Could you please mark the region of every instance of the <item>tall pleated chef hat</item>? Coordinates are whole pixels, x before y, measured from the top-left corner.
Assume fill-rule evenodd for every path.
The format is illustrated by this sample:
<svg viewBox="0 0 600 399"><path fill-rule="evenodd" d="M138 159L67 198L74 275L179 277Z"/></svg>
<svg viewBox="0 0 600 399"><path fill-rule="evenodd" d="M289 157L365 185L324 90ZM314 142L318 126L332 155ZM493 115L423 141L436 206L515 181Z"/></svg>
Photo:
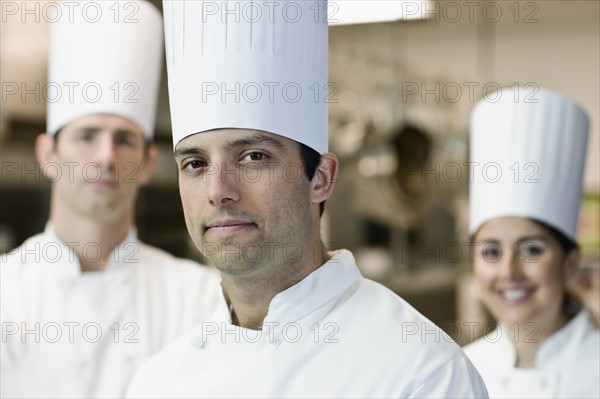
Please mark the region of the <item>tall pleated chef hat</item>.
<svg viewBox="0 0 600 399"><path fill-rule="evenodd" d="M280 135L304 144L321 153L327 152L327 134L328 112L327 106L328 28L326 17L327 0L282 2L240 0L187 2L178 0L163 0L169 93L174 147L187 136L209 130L225 128L240 128L260 130Z"/></svg>
<svg viewBox="0 0 600 399"><path fill-rule="evenodd" d="M67 8L63 6L60 17L56 16L50 24L50 43L48 81L47 132L53 134L75 119L91 114L112 114L128 118L139 126L147 138L153 137L163 52L162 19L159 10L147 1L112 2L108 1L78 1L70 16Z"/></svg>
<svg viewBox="0 0 600 399"><path fill-rule="evenodd" d="M501 90L489 96L499 101L493 102L488 99L481 100L475 107L471 116L471 167L473 171L470 186L470 233L474 234L487 221L494 218L512 216L534 219L545 223L561 232L571 240L576 241L579 212L582 195L582 185L589 125L588 117L582 108L572 100L558 93L543 89L521 87Z"/></svg>

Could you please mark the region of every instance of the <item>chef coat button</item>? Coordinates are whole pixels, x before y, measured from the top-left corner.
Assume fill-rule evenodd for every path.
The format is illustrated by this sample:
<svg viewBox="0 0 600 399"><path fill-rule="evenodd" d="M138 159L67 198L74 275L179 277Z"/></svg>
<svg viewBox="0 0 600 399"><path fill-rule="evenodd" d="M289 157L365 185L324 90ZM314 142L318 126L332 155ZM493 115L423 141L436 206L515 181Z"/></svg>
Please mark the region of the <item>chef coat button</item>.
<svg viewBox="0 0 600 399"><path fill-rule="evenodd" d="M540 379L540 383L539 381L541 387L544 388L547 386L547 382L545 378Z"/></svg>

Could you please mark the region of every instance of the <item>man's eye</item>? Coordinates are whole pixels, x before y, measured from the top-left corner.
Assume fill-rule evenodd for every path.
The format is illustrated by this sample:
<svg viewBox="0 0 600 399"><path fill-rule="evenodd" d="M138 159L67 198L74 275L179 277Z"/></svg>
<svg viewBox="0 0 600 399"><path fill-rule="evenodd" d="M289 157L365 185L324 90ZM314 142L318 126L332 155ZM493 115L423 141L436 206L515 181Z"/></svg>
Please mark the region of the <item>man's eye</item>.
<svg viewBox="0 0 600 399"><path fill-rule="evenodd" d="M243 157L252 161L260 161L265 159L266 158L265 154L258 152L253 152L246 154L245 157Z"/></svg>
<svg viewBox="0 0 600 399"><path fill-rule="evenodd" d="M116 144L121 145L133 146L137 146L138 143L136 139L132 137L125 136L123 137L119 137L115 140Z"/></svg>
<svg viewBox="0 0 600 399"><path fill-rule="evenodd" d="M207 164L203 161L197 160L192 160L194 161L190 161L184 164L182 169L193 170L199 169L205 166Z"/></svg>
<svg viewBox="0 0 600 399"><path fill-rule="evenodd" d="M119 146L134 146L134 142L130 141L132 140L123 139L119 139L115 141L115 144Z"/></svg>

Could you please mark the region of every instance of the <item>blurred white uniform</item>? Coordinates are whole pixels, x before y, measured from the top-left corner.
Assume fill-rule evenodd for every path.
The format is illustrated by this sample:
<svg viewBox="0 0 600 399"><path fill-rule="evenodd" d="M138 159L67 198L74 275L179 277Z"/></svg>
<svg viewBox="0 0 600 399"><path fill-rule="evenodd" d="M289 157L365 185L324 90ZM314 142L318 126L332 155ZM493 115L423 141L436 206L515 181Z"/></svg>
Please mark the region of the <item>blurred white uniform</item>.
<svg viewBox="0 0 600 399"><path fill-rule="evenodd" d="M465 351L485 380L491 398L600 398L600 332L594 327L588 314L582 311L567 324L544 342L537 354L536 361L537 367L532 369L515 368L516 356L514 345L507 336L512 337L514 330L500 328L464 348Z"/></svg>
<svg viewBox="0 0 600 399"><path fill-rule="evenodd" d="M438 328L398 296L382 286L362 277L350 252L342 251L297 284L278 294L272 300L262 330L251 330L232 325L229 311L224 301L209 320L198 325L194 331L163 350L142 367L127 391L129 397L412 397L482 398L488 396L480 376L458 346Z"/></svg>
<svg viewBox="0 0 600 399"><path fill-rule="evenodd" d="M135 370L144 360L213 312L220 290L218 274L191 261L177 258L159 249L138 242L134 231L112 252L105 271L82 273L76 256L56 236L49 224L44 233L31 237L20 247L7 254L1 255L1 307L2 329L1 364L1 397L122 397ZM96 256L93 248L88 251L90 257Z"/></svg>

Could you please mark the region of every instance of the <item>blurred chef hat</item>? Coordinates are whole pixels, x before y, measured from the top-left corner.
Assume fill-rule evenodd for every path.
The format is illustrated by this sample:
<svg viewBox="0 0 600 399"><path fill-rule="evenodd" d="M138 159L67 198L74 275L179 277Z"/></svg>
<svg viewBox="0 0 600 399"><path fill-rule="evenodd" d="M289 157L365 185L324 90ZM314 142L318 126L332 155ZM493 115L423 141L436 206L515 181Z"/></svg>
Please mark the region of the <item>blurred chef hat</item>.
<svg viewBox="0 0 600 399"><path fill-rule="evenodd" d="M484 98L475 106L471 118L471 166L473 173L470 186L470 233L474 234L486 221L494 218L511 216L524 217L541 221L563 233L571 240L576 241L576 236L580 204L582 196L582 184L589 124L588 117L581 107L570 99L558 93L543 89L521 87L502 90L496 93L494 102Z"/></svg>
<svg viewBox="0 0 600 399"><path fill-rule="evenodd" d="M57 9L61 12L51 19L48 81L47 132L53 134L75 119L91 114L112 114L128 118L139 126L147 138L153 137L163 49L162 20L159 10L147 1L136 1L120 2L83 0L70 4L70 10L60 2Z"/></svg>
<svg viewBox="0 0 600 399"><path fill-rule="evenodd" d="M327 0L281 2L240 0L187 2L179 0L163 0L169 91L174 145L189 135L214 129L227 128L243 128L260 130L280 135L302 143L321 153L327 152L327 67L328 27L326 17Z"/></svg>

